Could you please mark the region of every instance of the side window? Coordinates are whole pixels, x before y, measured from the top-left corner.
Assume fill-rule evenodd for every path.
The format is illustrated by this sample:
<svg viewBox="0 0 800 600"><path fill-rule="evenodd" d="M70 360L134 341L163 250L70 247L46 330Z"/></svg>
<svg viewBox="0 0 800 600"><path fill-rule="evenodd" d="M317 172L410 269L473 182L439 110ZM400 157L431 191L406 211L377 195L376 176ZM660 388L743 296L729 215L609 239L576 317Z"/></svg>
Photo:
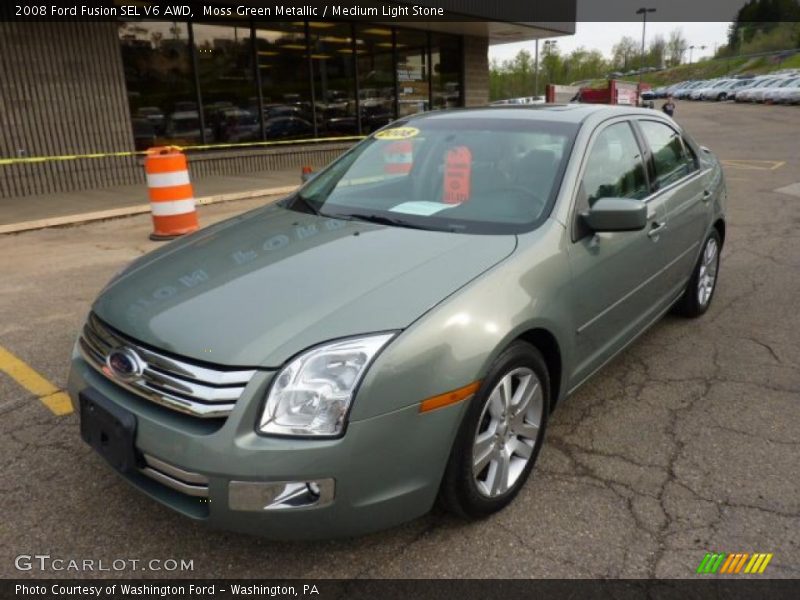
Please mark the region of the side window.
<svg viewBox="0 0 800 600"><path fill-rule="evenodd" d="M582 200L583 208L590 207L600 198L609 197L621 197L643 199L648 195L647 182L641 152L629 123L621 122L610 126L603 130L595 140L589 155L581 184L584 197Z"/></svg>
<svg viewBox="0 0 800 600"><path fill-rule="evenodd" d="M682 138L683 147L686 154L686 160L688 167L688 171L691 172L699 170L699 162L697 156L691 146L686 140L685 138Z"/></svg>
<svg viewBox="0 0 800 600"><path fill-rule="evenodd" d="M665 187L691 173L696 167L694 160L686 149L680 136L677 132L666 124L654 121L643 120L639 122L643 134L652 152L656 189Z"/></svg>

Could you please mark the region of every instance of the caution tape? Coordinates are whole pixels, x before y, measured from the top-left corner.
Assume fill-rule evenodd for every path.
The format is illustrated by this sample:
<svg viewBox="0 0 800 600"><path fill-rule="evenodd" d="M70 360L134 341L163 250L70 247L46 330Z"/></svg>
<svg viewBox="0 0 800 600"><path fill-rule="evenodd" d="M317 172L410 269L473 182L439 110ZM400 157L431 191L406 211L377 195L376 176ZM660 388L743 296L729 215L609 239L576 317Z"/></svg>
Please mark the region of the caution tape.
<svg viewBox="0 0 800 600"><path fill-rule="evenodd" d="M212 144L185 146L170 145L170 147L183 151L205 150L267 146L295 145L313 143L356 141L363 139L367 136L341 136L338 137L269 141L222 144ZM0 158L0 165L27 164L54 161L69 161L73 160L144 156L149 152L145 151L131 151L67 155L8 158Z"/></svg>

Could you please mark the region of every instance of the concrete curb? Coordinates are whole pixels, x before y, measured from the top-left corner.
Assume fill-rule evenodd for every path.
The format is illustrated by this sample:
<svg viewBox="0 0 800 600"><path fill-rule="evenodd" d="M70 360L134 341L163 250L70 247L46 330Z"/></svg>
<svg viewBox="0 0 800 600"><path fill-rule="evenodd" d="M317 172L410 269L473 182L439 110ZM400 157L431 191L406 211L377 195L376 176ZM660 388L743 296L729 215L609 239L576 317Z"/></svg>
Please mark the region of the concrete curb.
<svg viewBox="0 0 800 600"><path fill-rule="evenodd" d="M0 235L24 232L53 227L81 224L96 221L132 216L151 212L149 204L144 204L114 209L69 215L58 217L14 223L0 226ZM196 206L204 206L224 202L249 199L265 196L285 195L294 191L300 186L294 185L212 195L196 198Z"/></svg>

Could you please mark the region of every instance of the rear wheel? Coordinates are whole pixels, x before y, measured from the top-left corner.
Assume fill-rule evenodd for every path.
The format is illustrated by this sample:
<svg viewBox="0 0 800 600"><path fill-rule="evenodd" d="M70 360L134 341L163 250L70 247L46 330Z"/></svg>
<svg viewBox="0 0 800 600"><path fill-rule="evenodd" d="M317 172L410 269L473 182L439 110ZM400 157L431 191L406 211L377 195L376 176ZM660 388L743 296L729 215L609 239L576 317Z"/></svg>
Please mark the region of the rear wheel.
<svg viewBox="0 0 800 600"><path fill-rule="evenodd" d="M440 491L440 499L447 510L468 518L480 518L500 510L513 500L526 481L538 455L546 426L550 393L550 385L546 365L539 351L528 343L516 341L498 357L476 395L472 399L454 444Z"/></svg>
<svg viewBox="0 0 800 600"><path fill-rule="evenodd" d="M717 230L713 230L706 240L692 276L682 296L675 305L675 309L679 314L692 318L698 317L705 313L710 305L715 290L718 277L721 245L721 239Z"/></svg>

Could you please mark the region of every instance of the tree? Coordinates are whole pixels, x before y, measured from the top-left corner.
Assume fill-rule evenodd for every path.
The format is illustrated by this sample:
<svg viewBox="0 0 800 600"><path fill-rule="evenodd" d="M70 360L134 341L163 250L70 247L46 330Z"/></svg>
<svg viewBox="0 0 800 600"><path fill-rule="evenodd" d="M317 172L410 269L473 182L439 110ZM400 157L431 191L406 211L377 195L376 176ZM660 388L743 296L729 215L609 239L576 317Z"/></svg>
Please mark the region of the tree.
<svg viewBox="0 0 800 600"><path fill-rule="evenodd" d="M658 68L665 65L666 51L667 43L661 34L654 36L650 43L646 59L647 65Z"/></svg>
<svg viewBox="0 0 800 600"><path fill-rule="evenodd" d="M668 41L666 43L666 53L669 66L673 66L681 64L683 59L683 56L688 48L688 43L680 28L676 28L670 33Z"/></svg>
<svg viewBox="0 0 800 600"><path fill-rule="evenodd" d="M633 38L628 36L624 36L621 40L612 47L612 64L615 69L626 71L632 67L636 63L632 62L638 53L639 46Z"/></svg>

